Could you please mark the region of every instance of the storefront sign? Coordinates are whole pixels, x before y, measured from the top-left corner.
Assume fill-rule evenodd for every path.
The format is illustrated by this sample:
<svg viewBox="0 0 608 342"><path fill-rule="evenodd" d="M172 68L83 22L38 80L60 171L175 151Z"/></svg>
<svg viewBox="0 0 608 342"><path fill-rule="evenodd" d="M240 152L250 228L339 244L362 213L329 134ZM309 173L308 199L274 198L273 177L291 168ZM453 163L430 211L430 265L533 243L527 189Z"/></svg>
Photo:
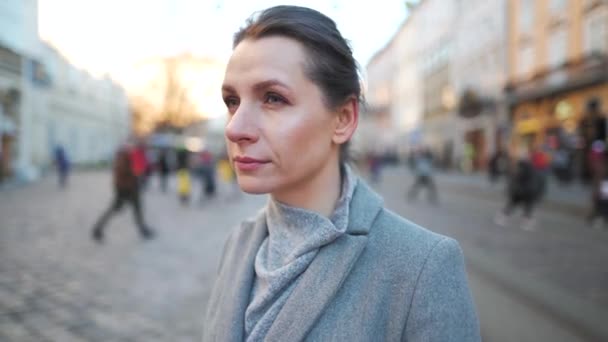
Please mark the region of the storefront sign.
<svg viewBox="0 0 608 342"><path fill-rule="evenodd" d="M542 125L541 121L537 118L526 118L528 119L521 120L516 123L516 132L519 134L527 134L537 132L541 130L542 126Z"/></svg>
<svg viewBox="0 0 608 342"><path fill-rule="evenodd" d="M563 100L558 102L555 108L555 112L554 113L556 118L561 121L564 121L570 118L574 113L574 109L572 105L567 101Z"/></svg>

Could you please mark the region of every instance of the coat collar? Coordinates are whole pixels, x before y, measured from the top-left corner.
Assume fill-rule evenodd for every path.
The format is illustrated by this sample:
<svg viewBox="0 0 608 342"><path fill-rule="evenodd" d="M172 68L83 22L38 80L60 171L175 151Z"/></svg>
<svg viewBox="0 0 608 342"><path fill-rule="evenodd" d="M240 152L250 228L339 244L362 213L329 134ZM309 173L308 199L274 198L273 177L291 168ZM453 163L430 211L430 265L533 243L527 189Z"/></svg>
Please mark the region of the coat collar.
<svg viewBox="0 0 608 342"><path fill-rule="evenodd" d="M300 341L304 339L328 305L333 299L367 244L367 235L375 219L382 208L383 200L365 184L359 180L351 201L349 212L349 224L345 234L330 244L320 249L318 254L302 276L272 325L266 337L267 341Z"/></svg>
<svg viewBox="0 0 608 342"><path fill-rule="evenodd" d="M384 204L383 200L379 195L369 188L367 184L360 179L359 178L350 204L349 213L349 223L346 233L353 235L367 235L371 228L375 219L382 209Z"/></svg>
<svg viewBox="0 0 608 342"><path fill-rule="evenodd" d="M321 248L315 258L303 274L269 331L265 340L272 341L299 341L304 339L338 291L366 246L368 234L375 219L383 207L383 200L359 179L349 207L349 223L345 234L333 242ZM250 300L250 294L254 279L254 263L257 252L268 232L264 214L261 214L254 222L242 227L237 239L224 257L223 266L217 283L225 287L219 290L222 296L218 300L215 328L223 331L216 331L215 341L245 341L244 324L245 312Z"/></svg>

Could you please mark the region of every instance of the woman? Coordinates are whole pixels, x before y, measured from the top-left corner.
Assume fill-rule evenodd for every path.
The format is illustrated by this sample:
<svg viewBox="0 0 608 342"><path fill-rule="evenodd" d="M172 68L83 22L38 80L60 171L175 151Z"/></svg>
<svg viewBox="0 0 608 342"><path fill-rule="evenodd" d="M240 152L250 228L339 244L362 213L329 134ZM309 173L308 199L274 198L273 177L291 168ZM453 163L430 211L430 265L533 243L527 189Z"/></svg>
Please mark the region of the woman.
<svg viewBox="0 0 608 342"><path fill-rule="evenodd" d="M455 241L418 227L384 208L381 198L366 186L345 163L347 145L357 126L361 92L357 69L351 50L331 19L316 11L302 7L278 6L263 11L234 36L234 50L227 67L222 92L229 114L226 132L228 154L236 170L239 186L247 193L270 194L268 205L254 218L245 222L234 231L225 245L217 279L210 298L205 326L205 341L479 341L478 323L467 284L462 253Z"/></svg>

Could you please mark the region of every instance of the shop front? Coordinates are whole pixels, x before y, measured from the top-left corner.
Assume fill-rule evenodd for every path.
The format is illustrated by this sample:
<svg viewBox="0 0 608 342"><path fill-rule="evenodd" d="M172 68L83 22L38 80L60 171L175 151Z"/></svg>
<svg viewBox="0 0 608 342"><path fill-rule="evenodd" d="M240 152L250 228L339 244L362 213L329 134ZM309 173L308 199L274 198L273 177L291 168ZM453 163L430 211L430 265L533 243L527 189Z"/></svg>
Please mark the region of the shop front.
<svg viewBox="0 0 608 342"><path fill-rule="evenodd" d="M589 178L585 171L585 130L581 128L584 122L590 115L588 110L590 103L595 102L599 104L599 109L604 118L608 112L608 61L604 60L591 65L583 63L539 77L530 83L513 88L510 94L511 114L514 129L511 136L510 147L512 151L522 148L534 149L541 148L549 153L559 165L567 155L567 166L570 170L583 178Z"/></svg>

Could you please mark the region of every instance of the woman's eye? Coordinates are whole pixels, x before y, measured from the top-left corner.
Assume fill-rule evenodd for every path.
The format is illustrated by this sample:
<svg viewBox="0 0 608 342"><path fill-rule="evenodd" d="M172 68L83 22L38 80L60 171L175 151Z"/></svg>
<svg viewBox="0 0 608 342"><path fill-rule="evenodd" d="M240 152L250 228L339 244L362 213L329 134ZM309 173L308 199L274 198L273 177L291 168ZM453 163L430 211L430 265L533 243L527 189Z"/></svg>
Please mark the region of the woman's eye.
<svg viewBox="0 0 608 342"><path fill-rule="evenodd" d="M265 95L265 97L264 102L270 104L286 103L286 100L281 96L277 94L271 93L269 93Z"/></svg>
<svg viewBox="0 0 608 342"><path fill-rule="evenodd" d="M238 99L234 97L225 97L224 100L226 107L230 110L234 109L234 108L238 107L239 103Z"/></svg>

